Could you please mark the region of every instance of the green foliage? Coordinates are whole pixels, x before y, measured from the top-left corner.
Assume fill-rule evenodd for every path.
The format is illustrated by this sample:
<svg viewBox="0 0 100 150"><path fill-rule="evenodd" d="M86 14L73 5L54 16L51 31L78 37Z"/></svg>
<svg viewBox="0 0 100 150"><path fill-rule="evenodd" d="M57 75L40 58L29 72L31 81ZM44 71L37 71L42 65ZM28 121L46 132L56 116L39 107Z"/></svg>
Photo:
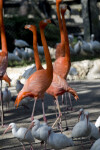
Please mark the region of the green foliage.
<svg viewBox="0 0 100 150"><path fill-rule="evenodd" d="M37 29L38 43L39 45L43 45L41 43L40 32L39 27L39 23L41 19L42 18L36 17L35 19L33 18L27 18L27 16L25 17L21 17L17 16L19 17L5 18L4 17L4 21L6 34L8 49L9 52L12 52L13 51L15 47L14 44L14 40L17 39L22 39L29 43L29 44L32 49L33 41L33 36L31 31L24 29L24 26L27 24L32 24L36 25ZM59 28L55 26L52 24L51 24L47 26L45 32L47 41L49 46L55 46L56 43L59 42Z"/></svg>

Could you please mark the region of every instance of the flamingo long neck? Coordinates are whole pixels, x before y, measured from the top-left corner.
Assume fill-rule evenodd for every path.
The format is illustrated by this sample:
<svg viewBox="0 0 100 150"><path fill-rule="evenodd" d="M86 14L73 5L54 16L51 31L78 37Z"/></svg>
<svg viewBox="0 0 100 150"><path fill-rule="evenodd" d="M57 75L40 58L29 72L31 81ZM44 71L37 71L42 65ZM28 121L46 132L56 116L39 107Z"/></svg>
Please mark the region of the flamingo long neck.
<svg viewBox="0 0 100 150"><path fill-rule="evenodd" d="M47 65L47 71L49 76L52 77L53 75L53 68L51 59L49 51L45 37L44 32L44 27L43 29L40 25L40 30L41 38L44 50L45 57Z"/></svg>
<svg viewBox="0 0 100 150"><path fill-rule="evenodd" d="M0 0L0 21L1 35L1 41L2 47L2 51L8 54L7 48L7 44L6 39L4 26L3 17L3 0Z"/></svg>
<svg viewBox="0 0 100 150"><path fill-rule="evenodd" d="M60 3L56 3L56 7L58 19L60 32L61 39L61 43L63 43L65 41L64 37L63 26L62 28L62 23L60 15L59 7Z"/></svg>
<svg viewBox="0 0 100 150"><path fill-rule="evenodd" d="M69 43L68 34L66 26L65 18L64 17L64 13L62 13L62 17L63 27L65 42L65 57L68 59L66 60L70 62L70 52Z"/></svg>
<svg viewBox="0 0 100 150"><path fill-rule="evenodd" d="M33 32L33 43L34 55L36 67L37 70L43 69L43 68L40 61L39 56L37 45L37 32L36 27Z"/></svg>

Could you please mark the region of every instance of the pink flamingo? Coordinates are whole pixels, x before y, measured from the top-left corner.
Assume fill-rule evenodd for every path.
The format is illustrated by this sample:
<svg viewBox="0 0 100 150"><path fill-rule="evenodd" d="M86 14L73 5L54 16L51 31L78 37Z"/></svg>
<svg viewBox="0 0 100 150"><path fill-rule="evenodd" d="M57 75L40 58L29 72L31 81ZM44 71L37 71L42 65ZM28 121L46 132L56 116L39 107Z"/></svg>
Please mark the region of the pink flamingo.
<svg viewBox="0 0 100 150"><path fill-rule="evenodd" d="M44 99L43 101L44 94L46 90L47 90L50 85L52 81L53 75L53 70L52 63L48 48L44 33L44 30L47 25L47 24L51 23L51 21L49 18L48 20L40 21L40 25L39 23L40 28L41 38L44 49L45 57L47 64L47 69L38 70L29 77L26 81L23 88L22 89L19 93L16 99L15 104L16 105L17 103L17 107L19 103L24 97L31 96L29 97L34 97L35 101L35 103L37 99L40 98L42 99L43 117L44 121L47 121L45 116L44 105ZM32 118L33 120L34 111L34 107L33 105Z"/></svg>

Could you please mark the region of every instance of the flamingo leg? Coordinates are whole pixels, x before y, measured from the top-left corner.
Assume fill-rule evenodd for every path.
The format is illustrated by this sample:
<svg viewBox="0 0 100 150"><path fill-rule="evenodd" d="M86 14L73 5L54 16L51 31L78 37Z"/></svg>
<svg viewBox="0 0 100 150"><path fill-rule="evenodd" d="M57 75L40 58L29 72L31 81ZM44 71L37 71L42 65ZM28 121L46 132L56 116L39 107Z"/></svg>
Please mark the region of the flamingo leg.
<svg viewBox="0 0 100 150"><path fill-rule="evenodd" d="M57 114L56 103L54 99L54 103L55 109L56 117L57 119Z"/></svg>
<svg viewBox="0 0 100 150"><path fill-rule="evenodd" d="M57 118L58 117L57 112L57 107L56 109L57 104L56 106L56 100L54 100L55 109L56 117ZM58 129L59 127L59 122L57 125Z"/></svg>
<svg viewBox="0 0 100 150"><path fill-rule="evenodd" d="M43 119L47 124L47 120L45 114L44 101L44 99L42 99L42 105L43 115Z"/></svg>
<svg viewBox="0 0 100 150"><path fill-rule="evenodd" d="M36 103L36 99L34 99L34 103L32 112L31 117L31 121L35 120L34 119L34 115Z"/></svg>
<svg viewBox="0 0 100 150"><path fill-rule="evenodd" d="M61 118L62 114L60 108L58 100L58 97L56 97L56 103L59 114L59 115L56 120L52 126L52 129L58 121L60 118L60 128L62 133L62 123Z"/></svg>
<svg viewBox="0 0 100 150"><path fill-rule="evenodd" d="M4 124L4 116L3 105L3 101L2 88L2 79L1 81L0 94L1 106L1 125L3 128Z"/></svg>

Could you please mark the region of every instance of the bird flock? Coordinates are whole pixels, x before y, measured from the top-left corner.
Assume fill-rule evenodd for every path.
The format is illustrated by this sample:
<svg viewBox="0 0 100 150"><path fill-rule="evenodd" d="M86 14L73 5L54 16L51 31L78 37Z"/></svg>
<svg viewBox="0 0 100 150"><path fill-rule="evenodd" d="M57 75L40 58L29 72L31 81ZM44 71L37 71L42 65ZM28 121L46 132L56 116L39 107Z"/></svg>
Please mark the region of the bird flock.
<svg viewBox="0 0 100 150"><path fill-rule="evenodd" d="M91 150L99 150L100 148L98 141L100 137L99 132L99 122L100 118L98 118L97 122L94 124L89 121L89 113L83 110L83 108L79 110L79 120L77 124L73 128L70 137L68 137L63 133L62 118L62 114L58 98L61 94L62 98L62 104L64 104L63 96L68 94L71 106L71 110L73 110L71 98L71 94L77 102L79 98L77 93L67 82L67 76L69 72L71 65L71 53L69 40L66 26L65 17L65 12L69 10L70 12L70 7L65 5L60 7L62 0L56 0L56 7L58 19L59 28L60 32L60 43L57 43L55 56L56 60L52 66L52 61L45 35L46 26L49 26L51 23L55 25L54 21L51 19L47 19L39 21L39 26L42 44L43 46L39 48L37 41L37 27L34 25L25 25L24 29L33 34L33 50L26 47L30 46L24 41L16 39L14 42L16 47L12 55L8 53L7 48L7 44L6 40L4 24L3 19L3 0L0 0L0 23L1 41L2 49L0 53L0 74L1 88L0 92L1 96L1 125L4 126L4 121L3 102L6 103L8 109L11 98L12 98L11 93L6 86L4 91L2 91L2 80L4 80L10 85L11 81L6 72L8 64L8 61L10 57L15 60L16 58L13 57L13 55L18 56L18 62L21 58L25 60L28 58L34 58L35 62L36 68L26 79L25 83L23 84L18 80L16 84L17 97L13 97L15 100L14 105L17 109L20 105L28 108L27 104L30 100L34 101L33 107L30 119L31 119L31 125L27 128L22 127L18 128L15 122L10 123L6 130L4 131L3 136L10 128L14 137L17 138L23 147L23 150L25 150L24 142L28 142L30 145L30 149L33 150L32 142L35 142L37 138L44 146L45 150L48 144L52 149L62 149L71 146L75 146L74 139L77 138L81 138L88 137L91 141L91 138L98 139L91 148ZM44 106L45 102L44 97L45 93L46 93L52 96L56 105L58 111L58 115L56 112L55 122L50 126L48 125L48 121L46 117L45 108ZM34 119L35 113L35 109L36 103L40 98L42 106L43 114L43 118L44 122L42 125L38 119ZM46 65L46 69L44 69L42 65L39 57L39 53L44 53L45 57ZM56 124L59 124L59 126L61 133L57 133L53 130ZM65 118L66 124L66 128L68 130L67 121ZM80 42L86 43L80 39L79 44L80 46ZM77 45L76 50L77 52ZM66 103L67 105L67 98Z"/></svg>

